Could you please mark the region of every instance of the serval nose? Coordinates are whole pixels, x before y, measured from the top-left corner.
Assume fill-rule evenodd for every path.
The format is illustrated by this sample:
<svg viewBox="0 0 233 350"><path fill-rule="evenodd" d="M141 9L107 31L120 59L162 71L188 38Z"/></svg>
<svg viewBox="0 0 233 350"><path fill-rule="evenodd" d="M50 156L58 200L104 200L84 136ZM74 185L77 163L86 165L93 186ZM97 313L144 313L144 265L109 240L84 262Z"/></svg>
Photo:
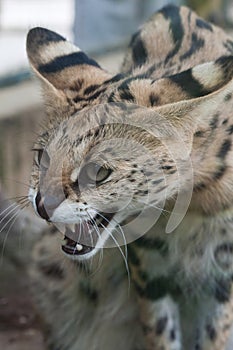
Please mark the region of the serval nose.
<svg viewBox="0 0 233 350"><path fill-rule="evenodd" d="M62 202L65 198L64 196L59 196L57 197L53 195L47 194L43 196L41 194L39 190L36 197L36 205L38 213L41 217L47 221L50 221L50 217L51 217L54 211Z"/></svg>

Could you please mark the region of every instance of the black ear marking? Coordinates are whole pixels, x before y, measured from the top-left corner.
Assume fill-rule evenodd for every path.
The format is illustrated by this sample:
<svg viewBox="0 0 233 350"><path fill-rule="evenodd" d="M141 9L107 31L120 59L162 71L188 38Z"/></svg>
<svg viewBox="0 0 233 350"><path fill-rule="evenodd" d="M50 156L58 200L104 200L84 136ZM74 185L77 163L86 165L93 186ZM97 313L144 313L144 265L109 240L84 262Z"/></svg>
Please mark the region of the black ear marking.
<svg viewBox="0 0 233 350"><path fill-rule="evenodd" d="M75 45L67 40L62 36L45 28L37 27L30 30L27 37L27 52L29 60L34 71L41 80L45 83L42 87L49 88L50 92L56 95L60 100L66 96L73 101L76 99L77 103L84 99L83 92L86 91L89 86L95 86L100 85L105 81L111 77L111 74L103 70L96 61L90 58ZM65 104L65 99L61 101Z"/></svg>
<svg viewBox="0 0 233 350"><path fill-rule="evenodd" d="M81 52L77 52L62 56L56 58L50 62L46 64L42 65L39 66L38 69L41 74L46 74L59 72L61 70L66 68L83 64L91 65L100 68L100 67L97 62L96 62L88 57L85 53L80 51Z"/></svg>
<svg viewBox="0 0 233 350"><path fill-rule="evenodd" d="M40 27L35 27L30 30L27 36L27 40L26 44L27 50L32 51L36 51L41 47L39 46L45 45L52 42L66 41L66 39L60 35L54 32L44 28Z"/></svg>

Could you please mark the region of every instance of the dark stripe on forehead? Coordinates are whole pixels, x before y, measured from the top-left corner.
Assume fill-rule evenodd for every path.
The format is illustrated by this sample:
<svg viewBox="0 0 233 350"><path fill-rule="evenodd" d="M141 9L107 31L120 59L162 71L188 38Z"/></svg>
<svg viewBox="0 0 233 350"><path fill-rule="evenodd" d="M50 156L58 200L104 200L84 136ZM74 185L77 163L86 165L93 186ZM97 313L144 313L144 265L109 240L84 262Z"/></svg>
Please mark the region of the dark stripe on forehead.
<svg viewBox="0 0 233 350"><path fill-rule="evenodd" d="M38 69L41 74L44 74L55 73L62 70L62 69L78 65L86 64L100 68L100 66L94 60L89 58L85 53L80 51L81 52L75 52L71 54L63 56L56 57L55 59L50 62L46 64L42 65L39 66Z"/></svg>

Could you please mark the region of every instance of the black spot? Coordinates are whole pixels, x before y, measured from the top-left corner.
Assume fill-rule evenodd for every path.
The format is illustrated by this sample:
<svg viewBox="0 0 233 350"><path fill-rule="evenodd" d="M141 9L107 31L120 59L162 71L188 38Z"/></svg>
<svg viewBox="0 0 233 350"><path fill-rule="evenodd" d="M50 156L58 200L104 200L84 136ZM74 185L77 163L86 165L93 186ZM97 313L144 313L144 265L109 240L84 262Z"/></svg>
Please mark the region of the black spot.
<svg viewBox="0 0 233 350"><path fill-rule="evenodd" d="M86 98L85 97L85 101L91 101L99 97L99 95L106 91L106 88L104 88L98 91L92 95L91 95Z"/></svg>
<svg viewBox="0 0 233 350"><path fill-rule="evenodd" d="M161 317L160 320L159 318L156 324L155 331L156 335L160 335L158 336L162 335L166 328L166 326L168 322L168 318L167 316L163 316L165 317Z"/></svg>
<svg viewBox="0 0 233 350"><path fill-rule="evenodd" d="M176 334L175 329L172 329L170 332L170 333L169 337L172 342L176 340Z"/></svg>
<svg viewBox="0 0 233 350"><path fill-rule="evenodd" d="M206 326L206 331L208 336L211 341L215 341L217 336L216 331L212 325L208 324Z"/></svg>
<svg viewBox="0 0 233 350"><path fill-rule="evenodd" d="M163 179L157 179L159 180L154 180L151 182L153 185L157 185L162 182L163 182Z"/></svg>
<svg viewBox="0 0 233 350"><path fill-rule="evenodd" d="M150 105L153 106L159 105L159 102L160 98L154 94L152 92L149 97Z"/></svg>
<svg viewBox="0 0 233 350"><path fill-rule="evenodd" d="M84 94L87 94L88 95L96 90L99 86L100 85L94 84L89 86L84 90Z"/></svg>
<svg viewBox="0 0 233 350"><path fill-rule="evenodd" d="M147 60L147 55L148 57L147 51L142 40L140 35L140 31L139 31L133 35L130 45L132 49L132 58L135 66L140 66L144 64Z"/></svg>
<svg viewBox="0 0 233 350"><path fill-rule="evenodd" d="M128 255L130 263L132 263L132 265L139 266L140 264L140 260L137 255L135 251L132 247L128 246Z"/></svg>
<svg viewBox="0 0 233 350"><path fill-rule="evenodd" d="M195 32L194 34L193 32L192 37L192 43L190 49L184 54L179 58L182 60L184 60L191 57L191 56L201 48L204 46L205 42L202 38L198 38Z"/></svg>
<svg viewBox="0 0 233 350"><path fill-rule="evenodd" d="M224 46L232 55L233 51L233 41L232 41L228 39L224 44Z"/></svg>
<svg viewBox="0 0 233 350"><path fill-rule="evenodd" d="M224 101L226 102L230 100L231 100L232 96L232 93L227 93L224 97Z"/></svg>
<svg viewBox="0 0 233 350"><path fill-rule="evenodd" d="M224 125L228 123L228 119L224 119L222 122L223 126Z"/></svg>
<svg viewBox="0 0 233 350"><path fill-rule="evenodd" d="M225 242L220 245L215 249L214 256L217 261L219 260L219 254L221 255L222 252L227 254L231 254L232 256L233 252L233 243L227 242ZM225 262L223 265L226 267L224 268L229 268L229 262Z"/></svg>
<svg viewBox="0 0 233 350"><path fill-rule="evenodd" d="M226 171L227 167L226 165L222 165L213 175L213 180L220 180L222 178Z"/></svg>
<svg viewBox="0 0 233 350"><path fill-rule="evenodd" d="M153 176L154 174L154 172L149 171L145 171L144 174L146 176Z"/></svg>
<svg viewBox="0 0 233 350"><path fill-rule="evenodd" d="M89 58L85 53L80 51L80 52L71 53L71 54L63 56L56 57L55 59L50 62L46 64L42 65L39 66L38 69L41 74L46 74L58 72L66 68L74 66L79 65L85 64L94 66L100 68L100 66L94 60Z"/></svg>
<svg viewBox="0 0 233 350"><path fill-rule="evenodd" d="M173 166L165 165L166 166L161 166L161 169L165 170L169 170L173 169Z"/></svg>
<svg viewBox="0 0 233 350"><path fill-rule="evenodd" d="M219 152L217 153L217 157L224 159L229 151L230 151L232 143L233 142L229 139L226 139L221 146Z"/></svg>
<svg viewBox="0 0 233 350"><path fill-rule="evenodd" d="M180 10L178 7L171 5L167 5L169 6L166 6L160 11L166 19L170 21L170 25L169 25L173 40L174 44L174 48L170 51L165 60L165 64L173 57L174 57L181 47L184 35L184 29L182 24L182 20L180 14Z"/></svg>
<svg viewBox="0 0 233 350"><path fill-rule="evenodd" d="M130 89L129 85L131 81L131 79L127 79L118 87L119 95L121 96L119 97L128 101L135 102L135 98L131 92Z"/></svg>
<svg viewBox="0 0 233 350"><path fill-rule="evenodd" d="M222 279L218 279L217 281L216 279L215 296L216 300L221 303L225 303L229 301L230 300L231 290L231 286L232 282L230 280Z"/></svg>
<svg viewBox="0 0 233 350"><path fill-rule="evenodd" d="M219 115L217 112L213 117L211 121L210 122L210 126L213 131L218 125Z"/></svg>
<svg viewBox="0 0 233 350"><path fill-rule="evenodd" d="M77 103L81 101L87 101L89 102L99 97L99 95L103 93L103 91L104 93L106 89L102 89L93 94L87 97L83 97L79 95L74 98L73 100L76 104Z"/></svg>
<svg viewBox="0 0 233 350"><path fill-rule="evenodd" d="M204 136L204 132L200 130L198 132L197 130L194 134L194 137L200 137Z"/></svg>
<svg viewBox="0 0 233 350"><path fill-rule="evenodd" d="M81 281L79 286L80 290L80 291L83 295L83 296L91 301L96 302L98 299L98 293L96 289L92 287L91 286L89 282L82 280L84 281Z"/></svg>
<svg viewBox="0 0 233 350"><path fill-rule="evenodd" d="M69 86L69 90L73 91L77 91L81 89L82 88L84 83L84 79L77 79L77 80L73 82L73 84Z"/></svg>
<svg viewBox="0 0 233 350"><path fill-rule="evenodd" d="M233 125L231 125L226 129L228 130L226 130L229 135L232 135L233 133Z"/></svg>
<svg viewBox="0 0 233 350"><path fill-rule="evenodd" d="M223 236L226 235L227 232L225 228L222 228L221 231L221 233Z"/></svg>
<svg viewBox="0 0 233 350"><path fill-rule="evenodd" d="M206 95L209 91L205 90L201 83L198 82L192 75L192 69L189 69L189 70L179 73L169 77L170 80L177 85L191 97L198 97Z"/></svg>
<svg viewBox="0 0 233 350"><path fill-rule="evenodd" d="M150 300L156 300L161 298L168 294L171 294L174 298L179 295L180 295L181 291L178 285L173 280L170 276L168 277L163 276L155 278L147 283L145 287L142 291L142 296Z"/></svg>
<svg viewBox="0 0 233 350"><path fill-rule="evenodd" d="M45 275L49 277L51 277L57 280L61 280L65 277L64 275L64 271L59 264L55 263L50 263L52 264L44 265L43 264L39 265L39 267L40 271Z"/></svg>
<svg viewBox="0 0 233 350"><path fill-rule="evenodd" d="M94 137L97 138L100 134L103 128L104 127L97 127L96 129L95 127L94 133Z"/></svg>
<svg viewBox="0 0 233 350"><path fill-rule="evenodd" d="M168 246L167 242L159 238L153 238L155 239L142 237L135 241L135 245L136 245L141 248L151 250L156 250L158 251L164 256L168 254Z"/></svg>
<svg viewBox="0 0 233 350"><path fill-rule="evenodd" d="M115 94L113 91L108 98L108 102L111 103L112 102L116 102L115 95Z"/></svg>
<svg viewBox="0 0 233 350"><path fill-rule="evenodd" d="M198 26L199 28L208 30L212 32L213 30L213 29L210 23L207 22L200 18L197 18L196 21L197 28Z"/></svg>
<svg viewBox="0 0 233 350"><path fill-rule="evenodd" d="M109 84L117 82L123 79L125 76L125 75L120 73L111 78L103 82L103 84Z"/></svg>
<svg viewBox="0 0 233 350"><path fill-rule="evenodd" d="M79 95L78 95L74 97L73 100L76 104L77 103L80 102L84 100L84 98Z"/></svg>
<svg viewBox="0 0 233 350"><path fill-rule="evenodd" d="M135 98L131 92L130 93L129 87L128 89L120 90L119 93L121 99L132 102L135 102Z"/></svg>

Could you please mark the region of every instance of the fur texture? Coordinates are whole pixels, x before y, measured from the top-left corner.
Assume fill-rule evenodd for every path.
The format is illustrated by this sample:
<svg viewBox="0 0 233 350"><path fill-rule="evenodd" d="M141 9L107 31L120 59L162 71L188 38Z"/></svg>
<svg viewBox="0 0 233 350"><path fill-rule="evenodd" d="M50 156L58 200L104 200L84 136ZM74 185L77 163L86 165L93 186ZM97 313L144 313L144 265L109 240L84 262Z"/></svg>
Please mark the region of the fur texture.
<svg viewBox="0 0 233 350"><path fill-rule="evenodd" d="M61 350L195 350L229 350L230 332L233 321L232 279L233 273L233 213L232 209L233 179L232 165L233 105L233 41L220 29L198 17L186 7L167 6L152 16L132 38L120 74L113 76L104 70L84 53L59 35L43 28L32 29L28 34L27 51L33 69L42 81L47 113L46 125L35 145L35 155L29 197L36 211L45 219L54 223L70 237L63 248L70 259L61 252L58 234L51 229L45 232L35 249L31 272L39 305L48 328L48 342L52 349ZM127 276L123 248L106 249L100 262L102 247L124 243L122 228L128 245L129 280ZM82 236L69 236L72 232L71 225L76 225L73 232ZM153 210L141 219L139 213Z"/></svg>

